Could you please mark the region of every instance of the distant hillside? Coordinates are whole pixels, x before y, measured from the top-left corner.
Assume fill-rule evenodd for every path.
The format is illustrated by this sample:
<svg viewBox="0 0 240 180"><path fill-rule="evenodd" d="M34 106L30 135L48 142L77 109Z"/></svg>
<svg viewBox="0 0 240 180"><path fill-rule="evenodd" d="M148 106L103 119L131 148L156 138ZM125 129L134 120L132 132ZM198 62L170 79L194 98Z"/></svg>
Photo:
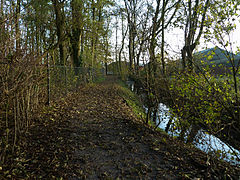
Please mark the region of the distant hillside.
<svg viewBox="0 0 240 180"><path fill-rule="evenodd" d="M222 49L218 47L214 47L216 48L211 48L206 50L200 51L194 54L195 58L200 61L204 61L208 63L209 64L215 65L219 65L221 64L225 66L230 67L231 65L228 58L227 59L228 54L235 59L235 63L237 66L237 63L240 59L240 54L238 55L232 53Z"/></svg>

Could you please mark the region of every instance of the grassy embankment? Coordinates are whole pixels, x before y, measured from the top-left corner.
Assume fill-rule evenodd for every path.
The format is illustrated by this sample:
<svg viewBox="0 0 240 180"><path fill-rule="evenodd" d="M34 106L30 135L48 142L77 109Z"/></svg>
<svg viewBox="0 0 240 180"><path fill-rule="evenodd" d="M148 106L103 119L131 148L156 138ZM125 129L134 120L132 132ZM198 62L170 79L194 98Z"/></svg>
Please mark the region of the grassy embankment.
<svg viewBox="0 0 240 180"><path fill-rule="evenodd" d="M120 96L123 97L126 102L132 109L135 115L144 122L145 122L146 118L146 113L144 107L143 109L144 104L143 104L138 96L138 95L131 91L128 87L123 81L119 80L118 82L117 80L117 85L119 86L120 90ZM156 124L152 121L150 121L149 120L148 125L165 134L167 134L165 131L160 128L156 128Z"/></svg>

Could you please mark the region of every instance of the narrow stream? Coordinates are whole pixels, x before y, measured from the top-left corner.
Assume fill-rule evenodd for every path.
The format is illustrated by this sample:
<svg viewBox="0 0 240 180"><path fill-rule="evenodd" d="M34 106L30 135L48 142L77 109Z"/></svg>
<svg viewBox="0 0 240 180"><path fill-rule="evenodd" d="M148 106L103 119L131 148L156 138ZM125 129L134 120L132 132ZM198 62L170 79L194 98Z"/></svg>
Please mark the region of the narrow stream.
<svg viewBox="0 0 240 180"><path fill-rule="evenodd" d="M207 133L205 130L201 129L202 130L199 130L197 135L195 139L198 140L193 142L194 145L201 150L207 153L213 153L225 160L232 163L232 164L236 164L240 165L240 163L237 159L236 154L240 159L240 151L228 145L213 135ZM171 117L170 111L168 107L164 104L160 102L159 107L158 114L156 122L156 124L160 124L159 125L158 127L164 130L167 124ZM131 91L135 90L134 89L134 82L132 81L128 81L126 82ZM176 136L178 136L179 132L175 130L176 131L169 131L169 135ZM147 111L147 107L144 107L146 111ZM170 125L173 127L174 125L175 124Z"/></svg>

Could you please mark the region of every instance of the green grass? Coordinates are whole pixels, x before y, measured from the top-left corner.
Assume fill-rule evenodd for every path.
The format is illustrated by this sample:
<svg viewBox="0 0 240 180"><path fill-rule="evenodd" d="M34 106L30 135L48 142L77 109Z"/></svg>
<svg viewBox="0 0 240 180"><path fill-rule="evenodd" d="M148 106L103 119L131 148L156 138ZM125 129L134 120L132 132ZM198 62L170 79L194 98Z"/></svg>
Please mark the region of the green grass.
<svg viewBox="0 0 240 180"><path fill-rule="evenodd" d="M144 110L143 105L139 98L135 93L131 91L123 81L120 80L116 83L118 84L120 89L119 94L127 103L132 109L135 115L139 118L143 120L147 119L146 118L146 115Z"/></svg>
<svg viewBox="0 0 240 180"><path fill-rule="evenodd" d="M128 86L122 81L120 80L117 82L119 86L120 85L121 90L122 94L120 94L127 102L128 104L133 110L137 117L141 118L145 123L146 117L146 113L143 107L143 103L140 100L138 96L128 88ZM164 130L158 127L157 126L156 130L166 135L168 135ZM153 121L149 121L148 124L150 126L154 128L155 128L156 125L155 124Z"/></svg>
<svg viewBox="0 0 240 180"><path fill-rule="evenodd" d="M97 78L92 82L97 84L102 82L107 78L105 76L101 76Z"/></svg>

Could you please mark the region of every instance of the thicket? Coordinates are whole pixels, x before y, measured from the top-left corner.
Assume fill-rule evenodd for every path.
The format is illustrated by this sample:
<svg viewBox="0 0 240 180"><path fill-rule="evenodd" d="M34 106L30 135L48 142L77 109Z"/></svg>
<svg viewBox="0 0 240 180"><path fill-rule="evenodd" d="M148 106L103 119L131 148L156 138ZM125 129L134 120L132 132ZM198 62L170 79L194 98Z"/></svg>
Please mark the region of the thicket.
<svg viewBox="0 0 240 180"><path fill-rule="evenodd" d="M18 142L20 137L19 135L26 132L29 127L33 122L33 116L34 112L38 110L42 104L46 103L46 68L39 63L39 59L34 57L33 54L28 54L23 50L19 53L11 54L11 47L1 46L0 69L1 67L0 76L0 100L1 98L0 107L0 147L1 145L0 157L1 163L4 163L8 155L15 150L17 142ZM9 38L4 42L8 44ZM4 54L8 54L7 56L3 56Z"/></svg>
<svg viewBox="0 0 240 180"><path fill-rule="evenodd" d="M91 82L102 76L104 72L103 68L109 59L109 16L106 8L112 5L112 1L87 2L83 0L62 1L56 0L35 1L31 0L27 1L15 0L17 1L1 0L0 3L0 103L0 169L19 149L18 143L21 143L21 139L22 135L27 133L29 127L39 121L38 116L41 112L44 106L49 105L50 103L63 97L70 91L74 90L82 83Z"/></svg>
<svg viewBox="0 0 240 180"><path fill-rule="evenodd" d="M173 110L172 114L176 116L175 122L178 128L181 132L179 137L183 140L185 134L188 129L191 132L188 135L187 142L192 142L196 135L199 129L204 128L212 134L221 135L219 136L225 137L229 134L229 140L234 142L237 137L236 135L240 133L238 129L239 129L239 107L236 102L235 95L232 84L222 80L213 76L208 73L203 74L182 74L178 76L174 77L170 81L170 92L174 100L172 106L171 106ZM239 147L239 141L237 144L233 143L235 147Z"/></svg>
<svg viewBox="0 0 240 180"><path fill-rule="evenodd" d="M169 63L166 68L166 76L164 76L159 72L156 77L154 83L147 82L149 79L147 71L147 67L140 73L140 77L130 76L135 82L135 91L142 96L145 101L144 103L148 109L146 120L147 124L150 120L156 122L156 117L160 121L155 125L158 126L161 121L159 115L159 103L165 103L170 109L171 117L165 129L166 132L172 131L174 134L178 134L178 138L188 143L192 143L194 140L198 142L197 135L200 129L203 129L210 134L212 134L219 138L236 149L238 149L240 145L239 138L240 133L239 108L239 92L235 90L235 83L239 89L239 76L235 77L230 73L233 68L229 68L229 72L222 74L213 74L212 64L211 67L205 63L200 66L195 64L195 71L183 71L180 66L176 66L177 62L174 63ZM238 154L235 154L237 159L239 160ZM226 68L221 66L218 68Z"/></svg>
<svg viewBox="0 0 240 180"><path fill-rule="evenodd" d="M0 159L3 164L9 151L15 151L21 133L25 133L33 121L35 112L50 101L51 94L58 98L70 86L74 88L82 82L91 82L96 74L102 74L100 70L104 65L106 70L113 56L116 62L110 65L110 71L117 72L124 80L128 74L134 80L137 91L143 92L148 111L145 120L147 124L151 118L156 121L159 103L164 102L172 108L172 114L178 118L171 120L166 128L167 132L172 122L179 131L181 140L187 137L187 142L192 142L198 129L202 127L228 141L233 141L239 134L239 88L238 83L239 79L239 63L236 64L230 52L226 56L231 65L230 74L222 77L212 76L210 70L199 68L196 63L193 54L200 42L200 38L204 36L206 41L214 39L225 49L231 49L230 33L236 28L235 21L238 16L239 2L232 0L228 1L216 0L213 4L210 0L198 1L180 1L156 0L155 4L150 0L129 1L125 0L121 3L115 3L110 0L95 0L91 1L79 0L64 1L56 0L32 1L17 1L1 0L0 9L0 95L1 99L0 106L0 124L1 146ZM166 32L171 28L177 28L184 29L183 46L179 52L181 61L177 63L168 57L166 38ZM113 17L116 18L116 24L112 25ZM115 38L116 42L111 43L111 37ZM119 46L119 37L121 37L121 46Z"/></svg>
<svg viewBox="0 0 240 180"><path fill-rule="evenodd" d="M154 7L147 1L132 1L130 2L125 0L122 6L126 10L119 12L122 21L126 17L126 28L123 23L121 28L122 36L122 46L118 47L116 42L115 53L116 51L116 61L119 56L119 66L117 71L122 76L121 65L121 57L125 57L123 50L125 38L128 37L128 57L129 61L128 68L129 78L135 82L135 89L143 98L147 107L147 111L145 121L147 124L150 120L157 122L159 106L160 103L166 103L171 109L172 118L166 126L166 131L172 130L179 133L179 138L191 144L195 139L199 129L204 129L209 133L217 136L237 149L239 148L238 136L240 135L239 128L239 66L239 61L233 50L233 43L234 39L231 39L231 34L236 28L236 22L239 18L238 14L239 6L239 2L235 1L216 1L212 2L208 0L200 1L177 1L173 2L164 0L156 0ZM172 47L172 44L168 44L170 36L166 37L166 32L171 31L171 27L183 30L180 44L181 48L177 50ZM198 47L205 47L210 42L220 47L209 54L205 54L199 59L196 58ZM214 55L222 49L224 50L220 57ZM211 63L213 56L218 63ZM118 26L116 25L116 35L118 32ZM222 74L213 74L220 71ZM171 39L175 38L173 33ZM218 67L219 62L223 64ZM176 56L172 55L174 51ZM223 59L227 61L222 63Z"/></svg>

